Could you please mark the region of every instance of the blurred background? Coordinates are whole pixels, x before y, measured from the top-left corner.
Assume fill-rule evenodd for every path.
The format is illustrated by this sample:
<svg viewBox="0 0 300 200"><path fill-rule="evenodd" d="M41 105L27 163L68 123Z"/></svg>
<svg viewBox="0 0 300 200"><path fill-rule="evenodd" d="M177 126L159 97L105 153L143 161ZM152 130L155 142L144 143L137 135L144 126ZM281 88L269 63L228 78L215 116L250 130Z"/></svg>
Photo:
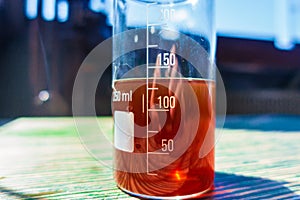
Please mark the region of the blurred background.
<svg viewBox="0 0 300 200"><path fill-rule="evenodd" d="M78 70L86 55L103 40L111 36L112 32L112 0L0 0L0 46L1 50L0 59L0 118L13 118L21 116L45 116L72 115L71 103L73 84ZM224 80L227 94L228 114L300 114L300 0L216 0L216 23L218 38L216 57L217 64ZM105 115L111 115L110 101L111 95L111 69L107 69L103 77L96 95L97 109L98 114Z"/></svg>

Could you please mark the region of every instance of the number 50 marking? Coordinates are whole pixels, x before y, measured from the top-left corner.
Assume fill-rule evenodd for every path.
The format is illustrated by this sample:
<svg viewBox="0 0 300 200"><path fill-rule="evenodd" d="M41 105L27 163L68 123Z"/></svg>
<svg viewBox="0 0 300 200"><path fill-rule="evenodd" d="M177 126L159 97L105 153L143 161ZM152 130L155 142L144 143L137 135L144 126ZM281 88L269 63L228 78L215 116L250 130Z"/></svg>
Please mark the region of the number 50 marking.
<svg viewBox="0 0 300 200"><path fill-rule="evenodd" d="M173 139L168 139L170 140L166 139L162 139L162 151L165 152L167 151L172 152L174 149L174 143Z"/></svg>

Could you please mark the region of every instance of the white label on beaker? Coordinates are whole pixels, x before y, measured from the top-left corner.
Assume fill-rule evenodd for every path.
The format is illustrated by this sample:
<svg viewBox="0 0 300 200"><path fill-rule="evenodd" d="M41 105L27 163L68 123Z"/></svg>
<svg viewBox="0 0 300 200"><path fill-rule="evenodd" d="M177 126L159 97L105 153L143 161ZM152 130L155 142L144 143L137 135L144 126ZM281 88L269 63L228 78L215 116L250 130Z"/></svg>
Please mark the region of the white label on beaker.
<svg viewBox="0 0 300 200"><path fill-rule="evenodd" d="M133 152L134 150L134 114L131 112L115 111L114 114L114 144L117 149L128 152Z"/></svg>

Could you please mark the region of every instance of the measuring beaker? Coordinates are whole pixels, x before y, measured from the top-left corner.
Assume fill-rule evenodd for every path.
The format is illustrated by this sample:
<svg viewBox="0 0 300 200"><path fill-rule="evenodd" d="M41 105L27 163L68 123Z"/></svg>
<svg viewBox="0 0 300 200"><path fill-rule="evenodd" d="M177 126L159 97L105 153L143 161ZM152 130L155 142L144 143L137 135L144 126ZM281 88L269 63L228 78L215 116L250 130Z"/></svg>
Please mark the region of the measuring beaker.
<svg viewBox="0 0 300 200"><path fill-rule="evenodd" d="M118 187L129 194L144 198L157 198L162 199L195 197L212 188L214 179L214 141L215 119L215 69L214 60L215 48L214 11L214 0L115 0L114 4L113 49L113 81L112 108L114 120L114 135L115 155L114 159L115 177Z"/></svg>

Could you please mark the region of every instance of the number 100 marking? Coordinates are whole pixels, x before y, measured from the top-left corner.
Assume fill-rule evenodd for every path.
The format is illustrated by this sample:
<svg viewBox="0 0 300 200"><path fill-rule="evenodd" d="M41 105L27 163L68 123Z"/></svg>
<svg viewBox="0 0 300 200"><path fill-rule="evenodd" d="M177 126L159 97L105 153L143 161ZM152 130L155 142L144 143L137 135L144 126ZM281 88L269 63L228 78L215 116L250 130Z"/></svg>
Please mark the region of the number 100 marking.
<svg viewBox="0 0 300 200"><path fill-rule="evenodd" d="M160 96L158 97L159 103L159 107L162 108L167 109L171 108L175 108L176 103L175 98L175 96Z"/></svg>

